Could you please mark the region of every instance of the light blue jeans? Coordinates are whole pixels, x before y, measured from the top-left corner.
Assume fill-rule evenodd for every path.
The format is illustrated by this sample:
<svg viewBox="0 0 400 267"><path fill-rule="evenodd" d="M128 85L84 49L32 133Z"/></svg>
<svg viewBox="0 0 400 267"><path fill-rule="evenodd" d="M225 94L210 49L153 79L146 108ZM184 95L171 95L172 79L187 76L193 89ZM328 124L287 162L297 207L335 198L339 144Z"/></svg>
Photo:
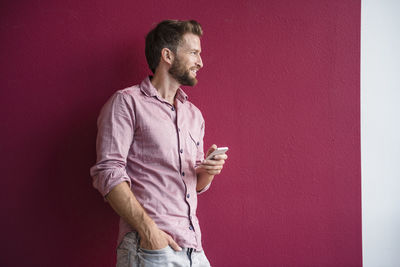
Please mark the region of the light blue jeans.
<svg viewBox="0 0 400 267"><path fill-rule="evenodd" d="M190 248L183 248L182 251L175 251L169 246L165 248L157 250L149 250L143 249L138 246L139 240L137 233L131 232L126 234L121 243L117 249L117 267L158 267L163 266L170 267L210 267L210 264L206 256L203 251L196 251Z"/></svg>

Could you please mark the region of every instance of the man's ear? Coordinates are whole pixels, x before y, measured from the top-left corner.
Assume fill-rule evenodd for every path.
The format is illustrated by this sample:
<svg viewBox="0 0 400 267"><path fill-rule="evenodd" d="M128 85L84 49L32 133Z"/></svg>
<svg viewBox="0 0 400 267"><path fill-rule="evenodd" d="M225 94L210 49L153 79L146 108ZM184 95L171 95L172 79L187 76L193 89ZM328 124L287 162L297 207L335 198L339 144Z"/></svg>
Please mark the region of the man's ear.
<svg viewBox="0 0 400 267"><path fill-rule="evenodd" d="M167 48L163 48L161 51L161 60L162 60L167 63L169 64L173 64L172 63L174 59L174 55L172 51L171 50Z"/></svg>

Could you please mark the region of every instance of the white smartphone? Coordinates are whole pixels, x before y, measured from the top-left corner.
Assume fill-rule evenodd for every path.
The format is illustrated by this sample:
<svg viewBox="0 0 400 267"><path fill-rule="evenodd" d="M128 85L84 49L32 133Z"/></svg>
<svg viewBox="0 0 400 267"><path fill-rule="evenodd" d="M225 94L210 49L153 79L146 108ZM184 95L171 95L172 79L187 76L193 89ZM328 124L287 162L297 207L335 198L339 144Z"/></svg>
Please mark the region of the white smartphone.
<svg viewBox="0 0 400 267"><path fill-rule="evenodd" d="M206 159L209 160L209 159L213 159L214 156L221 154L223 154L228 151L229 148L227 147L220 147L218 148L211 153Z"/></svg>

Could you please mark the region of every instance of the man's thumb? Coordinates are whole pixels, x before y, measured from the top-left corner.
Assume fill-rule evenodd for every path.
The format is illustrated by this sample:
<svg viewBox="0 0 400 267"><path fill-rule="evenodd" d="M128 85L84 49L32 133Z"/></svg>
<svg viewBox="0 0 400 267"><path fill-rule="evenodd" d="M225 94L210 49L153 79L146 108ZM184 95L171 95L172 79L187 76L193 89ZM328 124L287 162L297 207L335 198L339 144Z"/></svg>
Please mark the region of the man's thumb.
<svg viewBox="0 0 400 267"><path fill-rule="evenodd" d="M211 154L211 153L217 149L217 145L213 144L208 150L207 155L206 153L206 157Z"/></svg>

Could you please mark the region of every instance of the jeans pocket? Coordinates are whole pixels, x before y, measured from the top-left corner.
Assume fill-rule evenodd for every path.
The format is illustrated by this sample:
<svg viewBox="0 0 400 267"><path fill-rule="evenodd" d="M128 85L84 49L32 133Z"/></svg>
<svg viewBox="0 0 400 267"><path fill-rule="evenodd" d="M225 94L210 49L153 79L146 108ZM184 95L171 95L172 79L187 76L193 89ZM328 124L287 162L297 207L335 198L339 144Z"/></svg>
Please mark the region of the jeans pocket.
<svg viewBox="0 0 400 267"><path fill-rule="evenodd" d="M164 248L155 250L151 250L147 249L139 248L139 252L140 251L146 254L155 255L168 253L169 249L170 251L170 247L169 245L165 247Z"/></svg>
<svg viewBox="0 0 400 267"><path fill-rule="evenodd" d="M165 266L171 266L169 263L170 259L173 254L169 252L171 251L170 245L166 247L161 249L155 250L150 250L139 248L138 252L138 256L140 264L140 266L152 267Z"/></svg>
<svg viewBox="0 0 400 267"><path fill-rule="evenodd" d="M124 237L122 241L119 245L117 249L117 262L116 266L118 267L135 266L135 262L137 262L136 258L137 242L137 238L136 236L137 234L133 232L128 232Z"/></svg>

